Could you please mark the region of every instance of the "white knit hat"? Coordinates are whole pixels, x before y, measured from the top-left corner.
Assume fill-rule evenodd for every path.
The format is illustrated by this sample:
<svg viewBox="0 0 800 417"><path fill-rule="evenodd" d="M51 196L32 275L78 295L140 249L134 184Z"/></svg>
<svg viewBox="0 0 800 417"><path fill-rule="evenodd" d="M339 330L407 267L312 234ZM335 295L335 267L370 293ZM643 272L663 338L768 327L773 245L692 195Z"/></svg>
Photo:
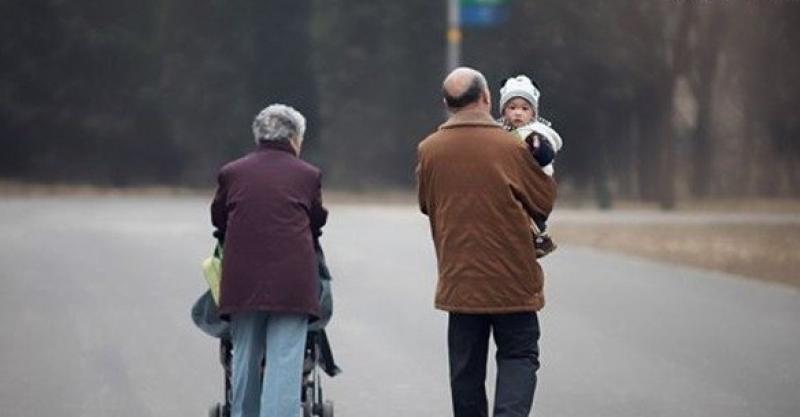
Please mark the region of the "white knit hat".
<svg viewBox="0 0 800 417"><path fill-rule="evenodd" d="M507 79L507 80L500 90L500 94L499 109L501 113L508 102L514 98L519 97L528 101L536 111L538 114L538 104L540 96L540 91L535 87L530 79L524 75L520 75Z"/></svg>

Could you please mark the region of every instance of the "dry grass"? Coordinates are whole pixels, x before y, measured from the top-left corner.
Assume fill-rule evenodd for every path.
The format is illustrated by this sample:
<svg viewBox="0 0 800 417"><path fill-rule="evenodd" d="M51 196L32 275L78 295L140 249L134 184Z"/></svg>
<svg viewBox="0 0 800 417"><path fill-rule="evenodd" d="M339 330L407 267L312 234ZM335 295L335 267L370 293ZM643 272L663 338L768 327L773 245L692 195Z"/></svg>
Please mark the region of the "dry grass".
<svg viewBox="0 0 800 417"><path fill-rule="evenodd" d="M557 242L588 246L648 258L697 266L800 287L800 225L713 224L709 225L685 224L674 225L658 224L562 224L554 223L551 227L551 234Z"/></svg>

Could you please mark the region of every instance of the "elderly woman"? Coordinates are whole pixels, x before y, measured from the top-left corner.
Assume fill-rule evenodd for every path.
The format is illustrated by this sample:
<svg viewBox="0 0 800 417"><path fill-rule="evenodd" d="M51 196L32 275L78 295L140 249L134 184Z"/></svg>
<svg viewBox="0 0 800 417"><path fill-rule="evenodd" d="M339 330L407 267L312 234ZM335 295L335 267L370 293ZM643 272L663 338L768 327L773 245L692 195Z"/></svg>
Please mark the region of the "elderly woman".
<svg viewBox="0 0 800 417"><path fill-rule="evenodd" d="M319 314L318 279L314 240L328 216L321 202L321 173L319 169L299 159L305 128L305 119L297 110L284 105L273 103L256 116L252 127L257 147L249 154L225 165L219 172L217 192L211 207L212 222L224 247L220 301L220 314L230 319L233 348L233 380L232 417L295 417L301 412L300 389L308 319ZM265 356L266 363L262 381L260 362Z"/></svg>

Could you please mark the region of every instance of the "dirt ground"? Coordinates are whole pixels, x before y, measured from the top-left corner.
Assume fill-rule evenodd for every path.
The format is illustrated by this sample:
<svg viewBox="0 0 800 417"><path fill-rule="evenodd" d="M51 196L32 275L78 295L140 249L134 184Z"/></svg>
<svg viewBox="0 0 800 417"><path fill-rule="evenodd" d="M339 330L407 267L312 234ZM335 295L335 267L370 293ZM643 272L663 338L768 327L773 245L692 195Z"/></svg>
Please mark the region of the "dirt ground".
<svg viewBox="0 0 800 417"><path fill-rule="evenodd" d="M755 224L591 224L553 223L549 231L557 242L588 246L647 258L696 266L800 287L800 224L788 224L759 225Z"/></svg>

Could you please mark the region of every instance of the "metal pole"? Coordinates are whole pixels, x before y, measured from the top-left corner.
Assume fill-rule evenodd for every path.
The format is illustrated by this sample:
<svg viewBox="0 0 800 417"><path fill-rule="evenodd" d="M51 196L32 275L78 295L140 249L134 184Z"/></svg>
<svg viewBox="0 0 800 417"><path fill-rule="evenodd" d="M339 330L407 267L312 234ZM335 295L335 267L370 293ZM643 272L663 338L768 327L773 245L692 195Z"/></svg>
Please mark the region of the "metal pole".
<svg viewBox="0 0 800 417"><path fill-rule="evenodd" d="M447 53L446 72L448 73L460 65L461 57L461 44L462 34L460 26L460 0L448 0L448 8Z"/></svg>

